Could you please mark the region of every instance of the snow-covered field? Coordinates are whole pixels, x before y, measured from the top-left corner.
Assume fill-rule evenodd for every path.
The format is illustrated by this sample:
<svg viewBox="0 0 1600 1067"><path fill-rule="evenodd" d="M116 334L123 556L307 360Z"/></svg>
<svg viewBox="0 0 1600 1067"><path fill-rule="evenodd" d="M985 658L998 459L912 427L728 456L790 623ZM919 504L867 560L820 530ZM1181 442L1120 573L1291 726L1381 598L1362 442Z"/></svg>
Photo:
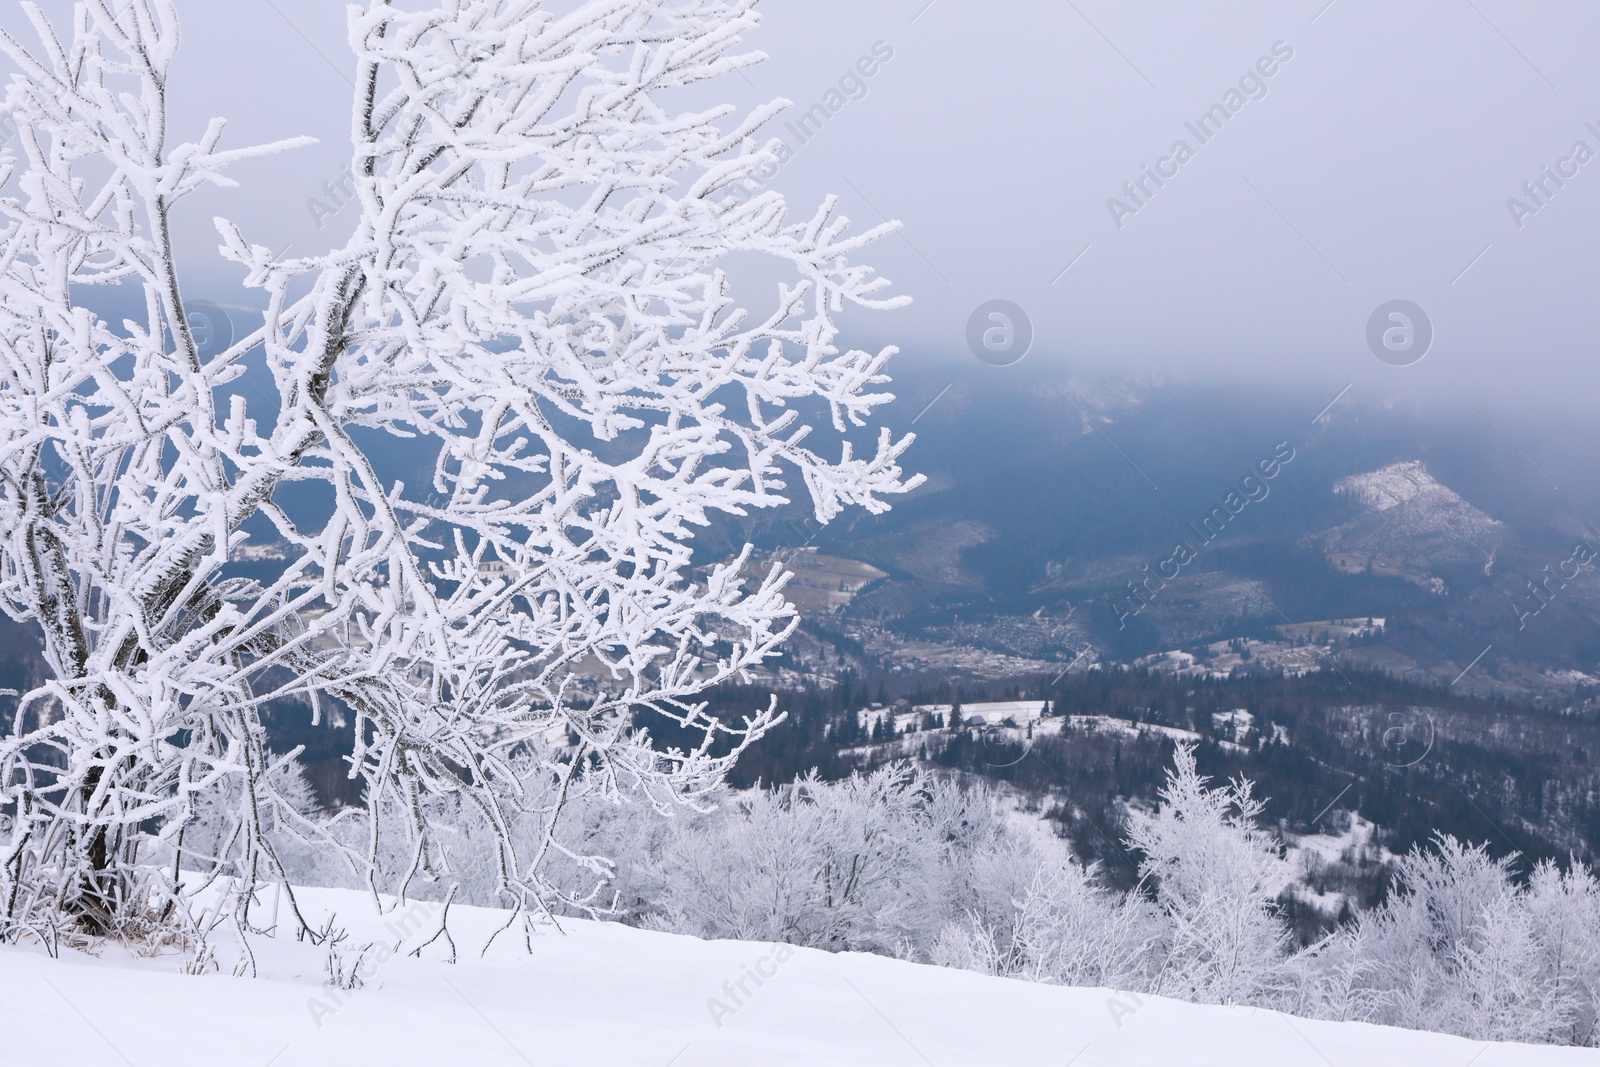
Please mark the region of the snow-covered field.
<svg viewBox="0 0 1600 1067"><path fill-rule="evenodd" d="M747 942L710 942L592 922L566 922L566 933L536 936L529 952L503 935L481 960L479 952L504 913L457 907L450 913L461 962L442 963L442 941L427 948L424 961L403 957L373 964L365 988L335 998L321 988L324 951L288 937L256 940L260 978L243 979L221 974L183 976L175 955L143 960L109 947L93 957L69 951L58 962L25 947L0 950L0 1064L246 1067L582 1064L652 1067L809 1064L932 1067L981 1064L1122 1067L1221 1065L1228 1067L1535 1067L1600 1063L1596 1051L1482 1043L1403 1030L1295 1019L1264 1011L1199 1006L1108 991L1036 985L857 954L840 955ZM361 894L310 890L305 897L313 926L334 910L354 943L379 940L391 946L408 926L407 947L432 935L431 905L415 905L400 918L376 919Z"/></svg>

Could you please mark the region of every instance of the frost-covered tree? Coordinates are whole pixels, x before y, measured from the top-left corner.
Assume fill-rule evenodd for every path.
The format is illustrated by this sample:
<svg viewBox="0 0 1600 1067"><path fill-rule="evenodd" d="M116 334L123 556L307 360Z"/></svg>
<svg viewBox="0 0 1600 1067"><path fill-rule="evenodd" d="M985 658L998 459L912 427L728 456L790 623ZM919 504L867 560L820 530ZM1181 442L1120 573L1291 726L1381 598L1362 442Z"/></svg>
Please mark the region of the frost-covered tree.
<svg viewBox="0 0 1600 1067"><path fill-rule="evenodd" d="M1545 983L1549 1002L1559 1006L1545 1018L1550 1039L1585 1046L1600 1044L1600 885L1591 869L1575 863L1565 873L1548 861L1535 866L1524 897L1536 946L1536 963Z"/></svg>
<svg viewBox="0 0 1600 1067"><path fill-rule="evenodd" d="M1260 1003L1269 1001L1285 987L1289 933L1273 902L1287 876L1274 839L1256 825L1263 808L1248 780L1238 779L1214 790L1197 770L1193 746L1179 744L1155 814L1133 818L1128 842L1142 853L1141 876L1153 889L1168 926L1154 991L1202 1003Z"/></svg>
<svg viewBox="0 0 1600 1067"><path fill-rule="evenodd" d="M951 783L899 765L828 784L811 775L777 790L756 790L732 799L711 817L693 822L677 820L644 863L650 885L647 920L654 926L700 936L779 941L820 948L893 952L929 941L946 907L944 862L965 852L953 834L998 831L987 794L967 794Z"/></svg>
<svg viewBox="0 0 1600 1067"><path fill-rule="evenodd" d="M1513 857L1493 858L1484 846L1466 844L1442 834L1431 849L1417 849L1399 860L1395 891L1381 908L1361 916L1356 928L1343 932L1365 963L1364 981L1374 1020L1484 1039L1593 1044L1600 975L1600 892L1591 872L1578 867L1564 874L1548 863L1537 866L1525 887L1512 880Z"/></svg>
<svg viewBox="0 0 1600 1067"><path fill-rule="evenodd" d="M874 426L891 353L841 349L836 318L845 308L894 306L854 254L883 230L850 236L832 201L793 221L779 193L728 198L776 159L757 132L781 108L674 110L673 92L758 62L739 42L758 23L753 0L367 0L351 8L353 231L327 255L276 260L272 237L219 220L223 251L265 301L264 324L220 353L204 352L189 324L172 220L191 192L229 180L233 163L295 143L227 151L220 119L187 142L169 124L168 85L179 36L172 0L81 0L64 26L25 3L37 42L0 37L12 69L3 106L17 129L0 159L0 608L39 627L51 678L21 697L0 741L4 814L0 915L8 933L65 917L107 931L175 892L178 870L252 880L282 876L270 832L323 833L280 789L261 714L270 702L292 698L353 717L349 773L364 785L365 807L326 841L366 840L352 859L373 887L449 872L425 812L443 795L494 842L498 894L520 909L541 899L540 861L564 848L555 814L573 790L635 786L660 807L702 794L775 718L766 708L733 723L709 718L695 694L763 662L793 627L778 568L746 586L744 559L694 572L689 538L712 518L793 502L801 485L820 522L853 505L876 511L912 484L898 464L907 443ZM768 307L736 305L723 262L762 256L787 274ZM275 578L248 580L229 569L249 540L278 539L289 558ZM545 831L525 849L506 828L532 805ZM651 721L699 739L668 751L648 739ZM579 670L602 678L598 694L579 695ZM268 402L240 386L245 374L267 385ZM205 800L214 820L186 842ZM411 457L411 477L396 476L394 456Z"/></svg>
<svg viewBox="0 0 1600 1067"><path fill-rule="evenodd" d="M652 824L649 839L640 840L637 822L614 821L600 831L620 861L616 885L625 896L621 912L628 921L695 936L784 942L834 950L871 951L996 974L1046 981L1146 989L1157 926L1149 901L1096 886L1096 872L1073 864L1063 843L1053 849L1018 827L1000 797L984 784L896 764L831 783L809 776L787 786L747 791L702 815Z"/></svg>
<svg viewBox="0 0 1600 1067"><path fill-rule="evenodd" d="M1063 857L1047 856L1024 840L976 850L967 863L970 888L962 916L942 929L931 953L934 962L990 974L1078 986L1095 986L1138 991L1147 990L1163 929L1148 901L1138 894L1121 895L1096 885L1097 868L1084 869Z"/></svg>

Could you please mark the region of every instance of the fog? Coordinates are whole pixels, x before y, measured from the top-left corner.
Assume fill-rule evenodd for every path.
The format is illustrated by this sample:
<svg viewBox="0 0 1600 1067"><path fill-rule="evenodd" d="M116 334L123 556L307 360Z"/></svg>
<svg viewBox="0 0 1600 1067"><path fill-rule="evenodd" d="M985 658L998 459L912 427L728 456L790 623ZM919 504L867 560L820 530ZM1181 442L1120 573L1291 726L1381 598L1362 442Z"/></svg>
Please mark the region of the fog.
<svg viewBox="0 0 1600 1067"><path fill-rule="evenodd" d="M995 298L1020 306L1033 328L1027 361L1057 373L1139 373L1342 390L1357 399L1422 394L1490 422L1581 411L1598 383L1590 342L1597 324L1595 235L1600 217L1600 74L1592 60L1600 10L1573 1L1527 5L1491 0L1233 2L1202 5L1096 0L768 0L763 28L749 41L769 62L708 87L702 100L752 105L781 95L796 106L768 131L789 143L793 155L772 182L803 212L831 191L860 225L899 218L905 227L867 256L915 305L858 320L855 344L900 344L920 364L973 359L966 336L973 311ZM190 203L180 238L194 254L193 292L233 300L236 271L216 257L212 215L237 219L255 241L303 254L330 247L346 233L336 190L347 152L353 62L344 39L344 6L326 0L180 3L185 33L180 76L171 93L186 137L211 115L228 116L232 145L310 133L320 145L239 169L242 188L212 191ZM1373 312L1394 299L1413 302L1425 322L1379 321L1433 335L1423 358L1378 359L1368 338Z"/></svg>

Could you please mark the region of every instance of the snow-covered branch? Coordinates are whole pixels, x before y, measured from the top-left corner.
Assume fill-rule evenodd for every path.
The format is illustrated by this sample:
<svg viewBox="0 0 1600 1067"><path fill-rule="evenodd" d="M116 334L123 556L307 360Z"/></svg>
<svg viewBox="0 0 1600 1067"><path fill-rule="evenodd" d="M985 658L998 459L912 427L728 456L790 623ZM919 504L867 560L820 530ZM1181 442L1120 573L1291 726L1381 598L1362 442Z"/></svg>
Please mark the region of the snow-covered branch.
<svg viewBox="0 0 1600 1067"><path fill-rule="evenodd" d="M134 870L154 854L250 881L275 871L268 824L327 834L281 794L261 715L268 702L292 697L348 710L355 720L349 773L364 783L368 880L449 874L424 812L429 795L457 795L501 841L501 889L519 905L540 901L539 857L562 844L554 831L532 855L517 852L504 828L530 803L553 825L568 790L638 786L662 808L703 795L776 718L768 706L735 723L709 717L695 694L763 663L794 626L779 570L747 589L742 558L700 574L691 567L691 537L715 517L790 503L801 486L823 522L851 505L877 511L912 485L899 464L908 442L881 428L858 455L850 439L875 427L892 352L843 349L834 318L847 306L893 308L882 280L849 259L886 228L852 235L832 200L797 222L775 192L723 211L716 198L774 159L756 131L776 110L674 112L670 93L760 59L736 50L757 21L753 0L454 1L353 7L352 172L360 214L344 245L322 256L276 261L266 236L218 219L224 253L266 297L265 325L218 354L204 354L188 326L170 224L180 200L243 160L300 142L224 152L220 119L192 143L172 143L166 84L178 37L169 0L84 0L67 35L26 4L39 44L0 39L14 70L4 103L20 133L0 163L0 608L41 628L52 679L23 698L0 742L0 776L12 820L6 882L109 927L133 907ZM738 306L722 263L755 253L792 274L763 311ZM231 826L204 863L181 842L200 798L224 796ZM230 568L246 541L277 537L290 557L275 577L246 580ZM397 872L379 862L380 819L398 821L413 858ZM687 751L651 743L652 720L699 737ZM265 370L276 391L269 405L238 391L234 382ZM811 443L816 415L830 423L831 455ZM601 677L600 692L576 695L579 672ZM111 296L136 310L111 322Z"/></svg>

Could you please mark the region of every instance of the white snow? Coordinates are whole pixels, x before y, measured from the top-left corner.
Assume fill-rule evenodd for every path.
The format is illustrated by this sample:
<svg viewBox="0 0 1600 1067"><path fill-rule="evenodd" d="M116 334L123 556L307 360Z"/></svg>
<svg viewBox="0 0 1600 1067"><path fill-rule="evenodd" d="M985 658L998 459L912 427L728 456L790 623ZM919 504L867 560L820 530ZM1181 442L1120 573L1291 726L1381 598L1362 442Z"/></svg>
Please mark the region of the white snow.
<svg viewBox="0 0 1600 1067"><path fill-rule="evenodd" d="M1354 859L1364 853L1378 863L1390 863L1399 858L1377 841L1377 824L1352 811L1348 827L1339 834L1288 835L1285 845L1285 870L1288 876L1280 889L1291 888L1298 898L1314 905L1327 916L1337 916L1347 898L1346 894L1336 891L1320 892L1312 889L1310 877L1323 867L1334 864L1346 857Z"/></svg>
<svg viewBox="0 0 1600 1067"><path fill-rule="evenodd" d="M1020 726L1041 716L1045 703L1043 699L1036 700L966 703L961 704L963 721L969 725L998 725L1011 718ZM925 712L945 716L947 720L953 706L949 704L916 705L914 711L918 719Z"/></svg>
<svg viewBox="0 0 1600 1067"><path fill-rule="evenodd" d="M1245 708L1237 708L1226 712L1216 712L1212 714L1213 728L1219 734L1225 734L1236 742L1242 741L1254 723L1254 716Z"/></svg>
<svg viewBox="0 0 1600 1067"><path fill-rule="evenodd" d="M1393 573L1428 587L1426 568L1441 562L1484 561L1487 574L1506 535L1505 526L1435 479L1421 460L1410 460L1338 480L1333 489L1366 510L1366 514L1324 533L1327 548L1356 556L1349 564L1364 566L1369 559L1375 573Z"/></svg>
<svg viewBox="0 0 1600 1067"><path fill-rule="evenodd" d="M401 958L386 962L344 1005L316 1021L308 1005L322 1000L322 951L288 937L255 940L262 977L183 976L176 955L141 960L109 946L96 957L70 951L58 962L25 947L0 949L0 1003L7 1005L0 1060L8 1064L259 1067L449 1065L480 1067L558 1064L655 1067L807 1064L936 1067L967 1065L1302 1067L1521 1067L1596 1063L1593 1050L1477 1043L1463 1039L1366 1025L1303 1020L1261 1010L1205 1007L1111 991L1038 985L858 954L841 955L745 942L711 942L593 922L566 922L566 933L536 936L530 952L503 936L480 961L478 950L505 916L485 909L451 909L461 963ZM339 891L306 891L313 923L332 909L361 941L385 935L362 894ZM766 974L759 986L746 975L758 969ZM714 999L731 1010L713 1015Z"/></svg>
<svg viewBox="0 0 1600 1067"><path fill-rule="evenodd" d="M1196 731L1154 723L1136 723L1104 714L1074 714L1062 717L1059 721L1076 730L1101 733L1120 733L1130 736L1139 737L1154 734L1161 734L1179 743L1200 743L1206 739ZM1214 740L1220 746L1243 752L1243 746L1231 741L1219 738Z"/></svg>

